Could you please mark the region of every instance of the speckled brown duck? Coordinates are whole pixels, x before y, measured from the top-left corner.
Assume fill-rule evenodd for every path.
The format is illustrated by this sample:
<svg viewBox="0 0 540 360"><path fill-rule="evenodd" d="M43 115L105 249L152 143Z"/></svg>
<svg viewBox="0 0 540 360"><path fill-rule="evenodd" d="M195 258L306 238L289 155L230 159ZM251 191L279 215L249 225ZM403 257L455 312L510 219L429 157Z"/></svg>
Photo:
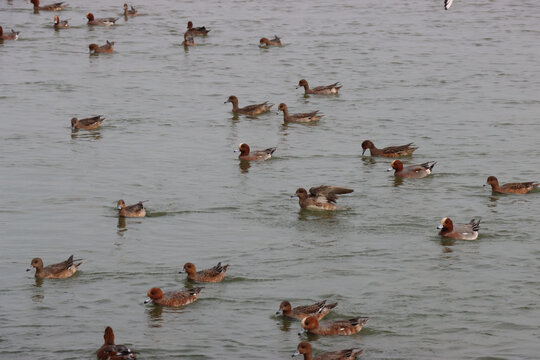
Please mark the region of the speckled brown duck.
<svg viewBox="0 0 540 360"><path fill-rule="evenodd" d="M68 259L62 262L50 265L44 267L43 262L41 258L33 258L31 262L31 266L36 269L35 276L36 278L59 279L67 278L73 276L77 271L82 262L75 264L74 261L80 261L81 259L74 260L72 254ZM27 269L29 272L32 268Z"/></svg>
<svg viewBox="0 0 540 360"><path fill-rule="evenodd" d="M206 36L210 31L208 28L207 30L205 26L199 27L194 27L192 21L188 21L187 28L187 33L188 33L193 36Z"/></svg>
<svg viewBox="0 0 540 360"><path fill-rule="evenodd" d="M304 305L298 306L293 308L289 301L285 300L281 302L279 310L276 313L276 315L281 315L285 317L301 320L309 316L315 316L319 320L323 319L330 311L338 305L337 302L330 304L326 304L326 300L321 301L310 305Z"/></svg>
<svg viewBox="0 0 540 360"><path fill-rule="evenodd" d="M204 288L200 287L195 288L187 290L171 291L163 293L163 291L159 288L153 288L149 290L147 294L149 298L143 303L147 304L151 302L157 305L176 307L190 304L196 301L200 292Z"/></svg>
<svg viewBox="0 0 540 360"><path fill-rule="evenodd" d="M353 348L335 351L330 352L320 353L313 357L311 345L307 342L300 342L297 347L297 351L291 356L293 357L303 355L304 360L353 360L362 354L363 350L358 348Z"/></svg>
<svg viewBox="0 0 540 360"><path fill-rule="evenodd" d="M259 43L259 47L270 47L272 46L281 47L282 45L280 38L275 35L273 39L269 39L265 37L261 38Z"/></svg>
<svg viewBox="0 0 540 360"><path fill-rule="evenodd" d="M221 282L224 278L226 276L226 272L229 265L228 264L222 266L220 262L212 268L199 271L197 271L195 265L189 262L184 265L183 270L178 273L187 273L187 279L194 282Z"/></svg>
<svg viewBox="0 0 540 360"><path fill-rule="evenodd" d="M55 14L54 19L54 28L57 29L66 29L70 27L68 20L60 20L59 16Z"/></svg>
<svg viewBox="0 0 540 360"><path fill-rule="evenodd" d="M312 88L310 88L308 83L305 79L301 79L303 80L300 80L297 87L296 88L304 87L305 93L305 95L310 94L315 94L326 95L337 94L339 90L342 86L339 82L334 83L330 85L323 86L319 86Z"/></svg>
<svg viewBox="0 0 540 360"><path fill-rule="evenodd" d="M334 335L352 335L358 333L369 319L368 317L360 317L343 320L331 320L319 322L315 316L310 316L303 319L301 323L302 329L299 335L305 332L308 332L313 334L325 336Z"/></svg>
<svg viewBox="0 0 540 360"><path fill-rule="evenodd" d="M80 120L75 117L71 119L71 125L73 129L79 129L92 130L97 128L101 126L102 122L106 119L103 116L99 115L91 117L82 119L80 119Z"/></svg>
<svg viewBox="0 0 540 360"><path fill-rule="evenodd" d="M136 204L131 205L127 207L124 201L125 200L119 200L117 203L118 215L121 217L142 217L146 216L146 211L143 205L144 201L140 201Z"/></svg>
<svg viewBox="0 0 540 360"><path fill-rule="evenodd" d="M106 327L104 334L104 343L97 352L97 360L123 360L136 359L136 352L133 351L128 347L124 345L116 345L114 339L114 333L111 327Z"/></svg>
<svg viewBox="0 0 540 360"><path fill-rule="evenodd" d="M283 118L285 123L292 122L297 122L301 123L314 122L319 120L325 115L318 114L319 110L313 111L314 112L305 113L289 114L287 105L284 103L280 103L278 107L278 111L283 111Z"/></svg>
<svg viewBox="0 0 540 360"><path fill-rule="evenodd" d="M17 31L17 32L12 29L11 28L11 32L7 34L4 34L3 29L0 25L0 40L17 40L20 32Z"/></svg>
<svg viewBox="0 0 540 360"><path fill-rule="evenodd" d="M274 104L272 104L267 101L263 103L245 106L246 107L239 108L238 103L238 98L232 94L224 103L232 103L233 108L232 111L237 114L250 115L258 115L269 111Z"/></svg>
<svg viewBox="0 0 540 360"><path fill-rule="evenodd" d="M315 210L337 210L338 208L335 204L338 198L337 195L351 193L355 190L352 189L334 186L323 185L316 187L309 188L309 194L303 187L296 190L296 195L299 199L299 204L302 209Z"/></svg>
<svg viewBox="0 0 540 360"><path fill-rule="evenodd" d="M64 6L64 2L59 2L51 4L40 6L40 1L38 0L32 0L30 1L33 5L34 12L35 11L59 11L64 10L67 5L66 3Z"/></svg>
<svg viewBox="0 0 540 360"><path fill-rule="evenodd" d="M108 53L109 54L114 52L114 42L110 42L107 40L105 45L99 46L96 44L90 44L89 47L90 54Z"/></svg>
<svg viewBox="0 0 540 360"><path fill-rule="evenodd" d="M134 17L138 15L138 11L133 7L135 6L131 6L131 9L128 8L128 4L126 3L124 3L123 10L124 8L124 13L123 13L125 17Z"/></svg>
<svg viewBox="0 0 540 360"><path fill-rule="evenodd" d="M392 157L408 156L412 154L418 147L414 147L412 142L404 145L396 146L391 146L379 149L375 146L371 140L365 140L361 145L363 150L361 155L364 155L365 151L369 148L371 156Z"/></svg>
<svg viewBox="0 0 540 360"><path fill-rule="evenodd" d="M483 186L491 186L493 192L499 193L518 194L526 194L535 189L540 185L540 183L534 182L506 183L500 186L498 180L495 176L489 176L485 185Z"/></svg>

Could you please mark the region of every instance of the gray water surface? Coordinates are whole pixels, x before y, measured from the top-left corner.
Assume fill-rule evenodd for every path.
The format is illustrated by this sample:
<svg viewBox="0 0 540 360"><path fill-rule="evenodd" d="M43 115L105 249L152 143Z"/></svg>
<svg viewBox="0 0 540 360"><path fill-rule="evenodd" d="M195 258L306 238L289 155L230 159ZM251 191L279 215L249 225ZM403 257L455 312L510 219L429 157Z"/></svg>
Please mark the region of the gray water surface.
<svg viewBox="0 0 540 360"><path fill-rule="evenodd" d="M224 1L182 2L163 0L135 4L141 15L110 28L89 28L84 17L90 10L97 18L122 14L122 2L69 0L70 8L58 15L71 19L72 29L55 31L52 26L53 12L34 13L27 1L0 2L0 25L20 31L20 40L0 43L0 236L0 354L7 359L94 359L106 326L114 328L117 343L129 344L144 359L288 359L300 341L309 339L316 353L353 347L364 348L363 359L535 359L540 352L539 315L540 275L538 237L539 192L523 196L495 195L482 186L490 174L503 182L540 180L540 67L540 15L536 1L457 1L445 12L440 1L378 1ZM370 316L361 333L346 337L298 337L299 321L285 321L273 315L285 298L295 306L325 299L340 302L328 319ZM231 264L223 283L205 285L198 302L179 309L144 306L147 291L154 286L169 290L192 286L179 271L188 260L204 270L220 262ZM361 142L369 138L379 147L415 142L420 148L405 163L437 161L432 177L399 181L386 171L391 160L361 156ZM322 184L352 187L355 191L339 198L342 211L322 214L300 211L294 190ZM78 274L70 279L37 281L25 270L33 257L42 257L46 265L66 259L71 254L84 259ZM446 215L459 223L482 217L478 241L441 241L435 228ZM242 106L268 100L276 104L272 112L254 118L234 117L225 99L236 94ZM240 164L234 151L242 141L256 149L277 146L274 158L263 163ZM284 101L292 113L319 110L326 115L317 125L284 124L276 106ZM339 81L344 85L338 97L305 96L294 87L304 77L313 87ZM148 218L119 221L115 207L118 198L130 203L147 200ZM107 118L100 130L71 133L70 118L101 114ZM186 50L180 45L187 21L212 29L208 38L196 38L197 46ZM88 43L116 42L113 55L88 56ZM258 49L259 38L280 35L284 48Z"/></svg>

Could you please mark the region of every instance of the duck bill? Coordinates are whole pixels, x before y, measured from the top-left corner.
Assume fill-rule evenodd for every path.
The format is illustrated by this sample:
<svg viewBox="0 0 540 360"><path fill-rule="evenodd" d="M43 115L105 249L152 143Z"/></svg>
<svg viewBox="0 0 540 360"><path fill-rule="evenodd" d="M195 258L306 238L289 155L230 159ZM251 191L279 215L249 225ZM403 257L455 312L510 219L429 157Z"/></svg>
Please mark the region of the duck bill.
<svg viewBox="0 0 540 360"><path fill-rule="evenodd" d="M395 170L391 167L386 170L388 172L393 170Z"/></svg>
<svg viewBox="0 0 540 360"><path fill-rule="evenodd" d="M437 229L441 230L442 228L443 230L443 225L441 224L437 226Z"/></svg>
<svg viewBox="0 0 540 360"><path fill-rule="evenodd" d="M295 357L300 355L300 353L297 349L291 356L291 357Z"/></svg>
<svg viewBox="0 0 540 360"><path fill-rule="evenodd" d="M363 156L364 154L366 150L367 149L363 149L362 154Z"/></svg>
<svg viewBox="0 0 540 360"><path fill-rule="evenodd" d="M283 314L282 310L277 310L279 311L276 311L275 315L283 315Z"/></svg>
<svg viewBox="0 0 540 360"><path fill-rule="evenodd" d="M148 298L144 300L144 304L148 304L152 302L152 299L150 298Z"/></svg>
<svg viewBox="0 0 540 360"><path fill-rule="evenodd" d="M117 206L117 210L121 210L123 208L121 206Z"/></svg>
<svg viewBox="0 0 540 360"><path fill-rule="evenodd" d="M303 328L301 328L300 333L299 331L298 335L301 335L307 331Z"/></svg>
<svg viewBox="0 0 540 360"><path fill-rule="evenodd" d="M27 268L26 270L27 272L32 270L32 268Z"/></svg>

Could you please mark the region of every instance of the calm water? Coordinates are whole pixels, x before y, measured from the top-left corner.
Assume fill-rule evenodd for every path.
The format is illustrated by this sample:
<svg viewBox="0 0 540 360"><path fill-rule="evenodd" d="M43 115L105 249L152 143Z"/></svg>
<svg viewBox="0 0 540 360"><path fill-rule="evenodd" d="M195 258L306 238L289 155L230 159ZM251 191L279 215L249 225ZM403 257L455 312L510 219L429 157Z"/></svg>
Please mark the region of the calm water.
<svg viewBox="0 0 540 360"><path fill-rule="evenodd" d="M0 125L1 251L0 352L5 359L94 359L106 325L114 327L117 342L130 344L145 359L287 359L296 349L300 324L273 317L281 301L288 298L294 306L326 298L340 303L329 319L371 316L366 328L355 336L310 338L315 352L361 346L364 359L529 359L538 358L540 277L538 237L539 192L525 196L494 195L482 185L490 174L504 182L540 180L540 66L540 18L537 1L456 1L449 11L442 10L442 1L324 1L224 1L182 2L163 0L135 4L142 15L112 28L88 28L83 17L90 10L98 17L120 14L123 2L69 0L71 7L59 15L71 19L72 29L54 32L51 13L33 14L28 1L0 2L0 25L21 31L19 41L0 44ZM190 286L178 271L187 260L205 269L220 261L231 264L225 282L206 285L198 302L181 309L163 309L142 305L149 288L156 286L169 290ZM438 161L433 177L397 183L387 171L389 160L361 156L361 142L369 138L379 147L414 142L421 148L407 162ZM272 112L255 118L233 117L230 104L223 104L229 95L237 95L242 106L267 100L287 103L291 112L321 110L326 116L316 125L282 125L282 116ZM339 198L344 210L327 215L299 211L295 189L322 184L352 187L356 192ZM27 268L32 257L41 256L46 264L64 260L71 254L84 259L79 275L67 280L37 282ZM477 241L440 242L436 227L445 215L460 223L482 216L481 235ZM243 167L233 152L241 141L255 148L278 146L274 160ZM314 86L340 81L345 85L338 97L306 97L294 87L304 77ZM132 203L145 199L150 217L119 222L115 208L117 199ZM102 113L108 119L99 131L71 133L70 118ZM213 31L187 52L179 45L188 19ZM116 54L89 57L87 44L116 41ZM280 36L286 47L261 51L257 46L260 37ZM453 253L442 253L443 245L453 248Z"/></svg>

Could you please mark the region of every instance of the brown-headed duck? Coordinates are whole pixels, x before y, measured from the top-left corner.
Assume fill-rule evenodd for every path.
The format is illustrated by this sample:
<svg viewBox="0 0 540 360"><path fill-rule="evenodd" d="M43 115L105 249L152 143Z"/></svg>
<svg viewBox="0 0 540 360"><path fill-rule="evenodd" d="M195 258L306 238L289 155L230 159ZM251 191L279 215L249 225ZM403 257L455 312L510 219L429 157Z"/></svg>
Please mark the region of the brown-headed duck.
<svg viewBox="0 0 540 360"><path fill-rule="evenodd" d="M188 262L183 267L184 270L178 273L187 273L187 279L194 282L221 282L224 278L226 274L226 271L229 265L222 266L220 261L216 266L209 269L197 271L195 265Z"/></svg>
<svg viewBox="0 0 540 360"><path fill-rule="evenodd" d="M275 104L269 104L268 101L260 104L250 105L240 108L238 106L238 98L232 94L224 103L228 103L228 102L232 103L234 113L248 115L258 115L262 113L270 111L271 107Z"/></svg>
<svg viewBox="0 0 540 360"><path fill-rule="evenodd" d="M136 359L136 352L132 351L131 349L124 345L116 345L114 342L114 335L113 331L111 327L106 327L104 334L104 343L97 352L97 360L121 360Z"/></svg>
<svg viewBox="0 0 540 360"><path fill-rule="evenodd" d="M454 0L444 0L444 9L447 10L450 8Z"/></svg>
<svg viewBox="0 0 540 360"><path fill-rule="evenodd" d="M256 150L250 153L250 148L248 144L242 142L238 147L238 149L234 152L240 152L239 159L244 160L253 161L251 160L259 161L263 161L271 158L273 154L277 148L275 147L268 148L264 150Z"/></svg>
<svg viewBox="0 0 540 360"><path fill-rule="evenodd" d="M334 84L323 86L319 86L311 89L308 84L308 83L305 79L301 79L303 80L300 80L296 88L304 87L305 91L305 95L310 94L320 94L322 95L337 94L339 90L342 86L339 82L334 83Z"/></svg>
<svg viewBox="0 0 540 360"><path fill-rule="evenodd" d="M71 125L73 129L79 129L92 130L98 128L102 123L105 119L103 116L99 115L98 116L94 116L89 118L81 119L79 120L75 117L71 119Z"/></svg>
<svg viewBox="0 0 540 360"><path fill-rule="evenodd" d="M104 26L110 26L115 25L115 22L119 19L118 17L98 18L96 19L92 13L89 13L85 16L88 20L87 24L89 25Z"/></svg>
<svg viewBox="0 0 540 360"><path fill-rule="evenodd" d="M259 47L263 47L268 48L266 47L274 46L281 47L282 45L280 38L279 38L275 35L273 39L269 39L265 37L261 38L259 43Z"/></svg>
<svg viewBox="0 0 540 360"><path fill-rule="evenodd" d="M69 23L68 25L68 20L60 20L57 14L54 17L54 28L57 29L65 29L70 27Z"/></svg>
<svg viewBox="0 0 540 360"><path fill-rule="evenodd" d="M125 17L129 17L127 16L133 17L138 15L138 13L136 9L132 6L131 5L131 9L128 8L128 4L126 3L124 3L123 10L124 8L124 13L123 13Z"/></svg>
<svg viewBox="0 0 540 360"><path fill-rule="evenodd" d="M280 103L278 107L278 113L283 110L283 117L285 123L290 122L301 122L299 123L314 122L319 120L325 115L318 114L319 110L308 113L289 114L287 105L284 103Z"/></svg>
<svg viewBox="0 0 540 360"><path fill-rule="evenodd" d="M140 201L136 204L131 205L127 207L124 201L125 200L119 200L117 203L117 209L119 210L118 215L121 217L142 217L146 216L146 211L143 205L144 201Z"/></svg>
<svg viewBox="0 0 540 360"><path fill-rule="evenodd" d="M443 237L456 239L469 240L473 240L477 239L480 222L481 220L472 219L468 224L460 225L454 225L451 219L446 217L441 220L441 224L436 229L440 229L439 235Z"/></svg>
<svg viewBox="0 0 540 360"><path fill-rule="evenodd" d="M344 320L337 320L323 321L319 322L315 316L310 316L303 319L301 323L302 328L299 334L300 335L305 332L308 332L313 334L325 336L330 335L352 335L358 333L369 319L368 317L361 317Z"/></svg>
<svg viewBox="0 0 540 360"><path fill-rule="evenodd" d="M64 10L67 5L68 4L64 5L63 6L64 2L60 2L42 6L40 6L40 1L38 0L33 0L29 1L33 4L33 9L36 11L42 10L45 11L59 11Z"/></svg>
<svg viewBox="0 0 540 360"><path fill-rule="evenodd" d="M89 50L91 55L95 54L104 53L109 53L109 54L114 52L114 42L110 42L107 40L105 45L99 46L98 45L93 43L89 45Z"/></svg>
<svg viewBox="0 0 540 360"><path fill-rule="evenodd" d="M58 279L67 278L73 276L77 271L82 262L75 264L74 265L74 261L80 261L81 259L74 259L72 254L68 259L62 262L44 267L43 262L41 258L33 258L31 262L31 266L36 269L35 276L37 278ZM30 268L25 271L29 271L32 269Z"/></svg>
<svg viewBox="0 0 540 360"><path fill-rule="evenodd" d="M403 163L399 160L395 160L391 163L391 167L386 170L389 171L395 170L394 173L395 177L408 178L422 178L427 176L431 174L432 170L436 163L437 162L428 162L416 165L403 166Z"/></svg>
<svg viewBox="0 0 540 360"><path fill-rule="evenodd" d="M297 345L297 350L292 356L292 358L303 354L304 360L353 360L362 354L363 350L358 348L354 348L341 350L330 352L320 353L314 357L312 353L312 349L311 345L307 342L302 342Z"/></svg>
<svg viewBox="0 0 540 360"><path fill-rule="evenodd" d="M184 40L181 45L182 45L185 47L192 46L196 46L196 44L193 37L189 32L185 32L184 35Z"/></svg>
<svg viewBox="0 0 540 360"><path fill-rule="evenodd" d="M489 176L485 185L483 186L491 186L493 192L502 193L521 194L525 194L533 190L538 187L540 183L532 182L508 183L501 185L499 185L498 179L494 176Z"/></svg>
<svg viewBox="0 0 540 360"><path fill-rule="evenodd" d="M412 154L418 147L414 147L412 143L407 144L399 146L391 146L379 149L374 145L372 141L366 139L361 145L363 150L362 155L364 155L365 151L369 148L371 156L394 157L407 156Z"/></svg>
<svg viewBox="0 0 540 360"><path fill-rule="evenodd" d="M152 302L157 305L177 307L186 305L190 304L194 302L198 299L198 295L202 288L201 286L196 288L187 290L172 291L164 293L162 291L160 288L153 288L149 290L147 294L149 298L144 301L145 304Z"/></svg>
<svg viewBox="0 0 540 360"><path fill-rule="evenodd" d="M188 21L187 28L187 33L188 33L193 36L198 36L198 35L202 36L206 36L210 30L205 28L204 26L200 27L193 27L193 25L192 21Z"/></svg>
<svg viewBox="0 0 540 360"><path fill-rule="evenodd" d="M299 204L302 209L315 210L336 210L339 208L334 204L338 198L337 194L345 194L353 192L355 190L347 188L334 186L322 185L317 187L313 187L309 189L309 193L303 188L297 189L295 196L299 197Z"/></svg>
<svg viewBox="0 0 540 360"><path fill-rule="evenodd" d="M0 40L17 40L18 38L19 33L18 31L16 32L12 29L11 28L11 33L7 34L5 34L3 33L3 29L0 25Z"/></svg>
<svg viewBox="0 0 540 360"><path fill-rule="evenodd" d="M338 303L326 304L326 300L321 301L314 304L308 305L299 306L292 308L290 302L285 300L281 302L279 310L276 313L276 315L281 315L285 317L301 320L309 316L315 316L319 320L323 319L332 309L338 305Z"/></svg>

